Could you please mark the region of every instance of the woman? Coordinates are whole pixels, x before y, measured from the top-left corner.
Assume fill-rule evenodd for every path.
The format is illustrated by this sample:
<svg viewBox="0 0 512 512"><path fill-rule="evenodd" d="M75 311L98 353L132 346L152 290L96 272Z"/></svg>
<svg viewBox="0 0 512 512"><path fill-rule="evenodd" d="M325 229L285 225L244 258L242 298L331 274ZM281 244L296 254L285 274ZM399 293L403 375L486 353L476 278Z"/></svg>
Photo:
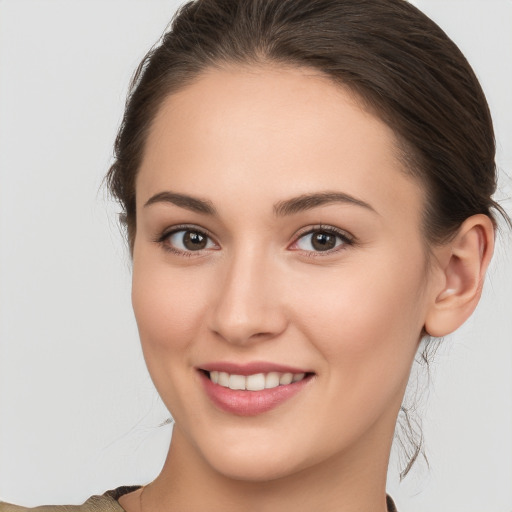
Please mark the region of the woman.
<svg viewBox="0 0 512 512"><path fill-rule="evenodd" d="M384 489L391 442L414 356L423 337L443 337L461 326L477 305L494 244L495 220L492 209L506 215L491 197L495 189L494 144L489 110L479 84L462 55L437 26L403 0L359 2L273 1L202 1L184 7L160 46L148 54L137 75L116 143L116 160L108 175L108 184L123 208L133 266L132 299L146 362L156 388L175 420L172 442L161 474L146 487L120 489L101 501L101 506L116 507L115 500L127 511L170 510L395 510Z"/></svg>

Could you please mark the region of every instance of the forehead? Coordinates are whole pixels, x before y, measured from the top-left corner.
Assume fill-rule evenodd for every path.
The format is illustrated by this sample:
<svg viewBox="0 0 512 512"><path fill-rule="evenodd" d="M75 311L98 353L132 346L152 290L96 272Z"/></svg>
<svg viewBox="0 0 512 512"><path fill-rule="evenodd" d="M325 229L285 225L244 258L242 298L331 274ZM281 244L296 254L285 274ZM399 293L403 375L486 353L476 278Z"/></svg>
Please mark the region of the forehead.
<svg viewBox="0 0 512 512"><path fill-rule="evenodd" d="M260 192L270 200L321 190L339 189L344 193L366 197L373 202L377 210L393 206L404 211L418 210L422 193L418 183L406 175L400 161L393 131L380 119L363 109L356 95L315 71L300 68L282 69L260 67L209 70L193 83L166 98L155 117L146 143L145 154L137 181L137 201L166 189L203 196L217 195L219 201L225 201L234 195L244 194L249 204Z"/></svg>

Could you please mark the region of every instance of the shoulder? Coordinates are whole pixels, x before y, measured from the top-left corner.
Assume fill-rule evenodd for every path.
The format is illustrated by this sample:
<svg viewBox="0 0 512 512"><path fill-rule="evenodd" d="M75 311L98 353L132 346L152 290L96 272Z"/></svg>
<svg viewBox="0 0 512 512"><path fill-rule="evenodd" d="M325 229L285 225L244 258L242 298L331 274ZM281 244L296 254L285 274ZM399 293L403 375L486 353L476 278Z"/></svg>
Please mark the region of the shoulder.
<svg viewBox="0 0 512 512"><path fill-rule="evenodd" d="M117 500L122 496L139 488L141 486L123 486L106 492L102 495L96 495L92 496L81 505L48 505L33 507L26 507L0 501L0 512L125 512Z"/></svg>
<svg viewBox="0 0 512 512"><path fill-rule="evenodd" d="M125 512L117 502L117 501L107 496L91 496L88 500L81 505L48 505L33 507L33 508L15 505L8 503L0 502L0 512Z"/></svg>

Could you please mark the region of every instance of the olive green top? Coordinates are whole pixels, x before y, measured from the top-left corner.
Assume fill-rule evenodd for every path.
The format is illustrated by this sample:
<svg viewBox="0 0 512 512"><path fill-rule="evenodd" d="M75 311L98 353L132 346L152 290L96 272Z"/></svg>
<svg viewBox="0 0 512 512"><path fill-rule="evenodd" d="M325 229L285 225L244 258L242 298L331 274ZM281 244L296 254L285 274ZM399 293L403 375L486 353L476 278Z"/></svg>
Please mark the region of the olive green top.
<svg viewBox="0 0 512 512"><path fill-rule="evenodd" d="M92 496L85 502L81 505L49 505L30 508L15 505L3 502L0 502L0 512L125 512L117 500L122 496L140 488L142 486L123 486L109 491L100 496L96 495ZM393 501L390 496L387 496L387 504L388 512L397 512L396 508Z"/></svg>
<svg viewBox="0 0 512 512"><path fill-rule="evenodd" d="M122 496L140 488L142 486L123 486L106 492L102 495L96 495L92 496L81 505L47 505L30 508L11 504L0 501L0 512L125 512L117 500Z"/></svg>

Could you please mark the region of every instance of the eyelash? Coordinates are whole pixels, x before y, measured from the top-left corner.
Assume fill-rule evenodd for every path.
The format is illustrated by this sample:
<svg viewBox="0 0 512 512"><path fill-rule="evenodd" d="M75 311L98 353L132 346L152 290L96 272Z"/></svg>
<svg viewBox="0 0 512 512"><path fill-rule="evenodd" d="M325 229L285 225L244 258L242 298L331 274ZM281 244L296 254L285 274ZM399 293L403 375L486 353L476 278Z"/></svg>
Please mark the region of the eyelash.
<svg viewBox="0 0 512 512"><path fill-rule="evenodd" d="M341 243L333 248L325 251L302 251L309 257L322 257L331 255L347 248L345 247L355 245L356 241L355 237L344 231L333 226L320 224L312 227L308 227L305 231L299 232L291 246L297 244L299 240L308 235L315 233L323 233L334 236L341 240Z"/></svg>
<svg viewBox="0 0 512 512"><path fill-rule="evenodd" d="M356 242L355 238L344 231L329 225L316 225L298 233L293 242L288 247L295 245L303 238L314 233L320 232L335 236L342 242L333 248L325 251L310 251L298 249L293 249L304 252L309 257L320 257L332 254L343 250L348 246L353 246ZM213 242L213 238L205 229L192 225L178 225L172 227L172 229L164 231L155 241L165 250L177 255L187 257L192 257L200 255L206 249L184 251L172 246L168 243L169 237L180 232L190 232L199 234Z"/></svg>
<svg viewBox="0 0 512 512"><path fill-rule="evenodd" d="M213 238L205 229L192 225L177 225L168 230L164 231L155 241L165 250L177 255L187 257L193 257L202 253L204 250L190 251L185 251L178 249L167 243L168 239L174 234L181 232L187 232L197 233L203 236L209 240L213 240Z"/></svg>

